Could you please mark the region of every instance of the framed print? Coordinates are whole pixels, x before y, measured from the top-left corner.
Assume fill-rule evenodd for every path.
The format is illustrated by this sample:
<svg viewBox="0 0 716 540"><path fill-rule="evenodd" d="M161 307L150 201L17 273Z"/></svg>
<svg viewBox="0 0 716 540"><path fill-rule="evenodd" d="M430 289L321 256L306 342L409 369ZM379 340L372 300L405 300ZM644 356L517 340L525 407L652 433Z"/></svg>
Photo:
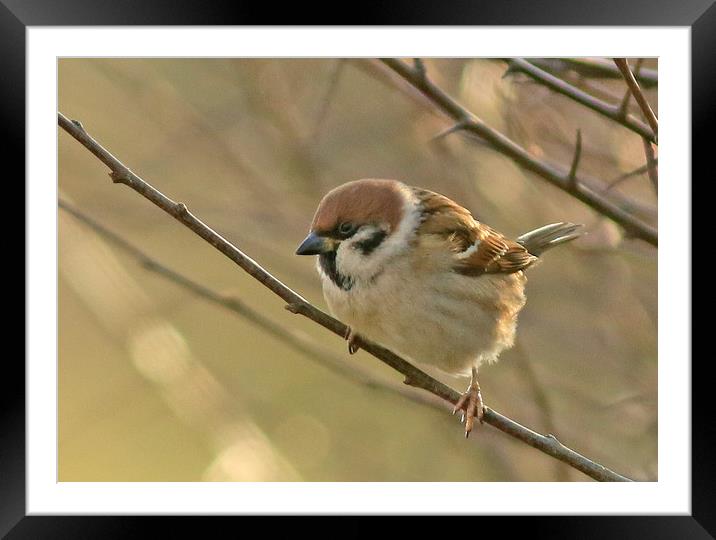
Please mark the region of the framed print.
<svg viewBox="0 0 716 540"><path fill-rule="evenodd" d="M691 360L691 170L701 162L711 110L715 9L709 2L601 7L574 4L516 10L505 6L364 10L364 26L301 26L282 12L273 19L153 2L141 10L80 3L8 2L1 8L9 90L3 102L8 147L26 174L26 365L17 368L3 408L2 529L11 538L51 536L69 528L90 535L102 527L141 531L138 515L398 515L532 516L518 521L531 535L709 537L715 524L707 373Z"/></svg>

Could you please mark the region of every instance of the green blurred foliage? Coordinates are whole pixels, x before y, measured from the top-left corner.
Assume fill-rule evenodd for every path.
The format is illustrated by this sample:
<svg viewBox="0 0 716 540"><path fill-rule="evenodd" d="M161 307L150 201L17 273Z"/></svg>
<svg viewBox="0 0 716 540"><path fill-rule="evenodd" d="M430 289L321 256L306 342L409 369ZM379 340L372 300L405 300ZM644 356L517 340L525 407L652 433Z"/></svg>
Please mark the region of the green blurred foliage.
<svg viewBox="0 0 716 540"><path fill-rule="evenodd" d="M554 432L565 444L625 475L649 481L657 477L657 259L655 248L622 237L618 228L575 200L479 142L457 134L431 141L448 123L424 98L368 60L168 59L60 59L59 64L59 111L82 121L87 130L134 171L174 199L185 202L194 213L311 301L325 308L312 260L293 256L323 192L346 181L362 177L395 178L444 193L470 208L478 218L511 236L559 219L585 223L588 237L553 251L529 274L528 303L520 317L518 347L503 354L500 363L482 369L481 382L488 405L535 430ZM584 481L586 477L490 427L480 427L466 443L457 419L399 396L384 393L336 374L245 320L203 300L150 272L62 211L59 220L59 481L197 481L201 480L334 481ZM104 166L65 133L59 133L59 194L168 266L218 291L234 294L283 326L300 330L347 363L357 363L382 379L399 382L400 377L363 351L349 358L345 343L305 319L286 312L281 301L189 231L126 188L111 184ZM585 143L580 171L608 182L645 163L642 142L635 134L519 76L503 77L504 63L487 59L426 59L429 76L480 117L544 159L569 166L578 127ZM613 191L637 202L645 216L655 220L655 196L644 174L621 182ZM625 89L621 80L589 80L589 90L619 101ZM466 381L431 372L446 383L462 389ZM646 94L656 109L656 88Z"/></svg>

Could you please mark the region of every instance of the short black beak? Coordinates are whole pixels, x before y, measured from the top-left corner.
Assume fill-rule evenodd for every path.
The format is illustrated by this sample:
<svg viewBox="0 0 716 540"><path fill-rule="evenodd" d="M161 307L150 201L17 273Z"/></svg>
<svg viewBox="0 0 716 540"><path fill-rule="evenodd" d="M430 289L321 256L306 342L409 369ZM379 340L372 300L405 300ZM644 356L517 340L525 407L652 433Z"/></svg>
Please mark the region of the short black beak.
<svg viewBox="0 0 716 540"><path fill-rule="evenodd" d="M330 243L324 238L312 232L308 235L297 249L296 252L297 255L316 255L330 251L331 249Z"/></svg>

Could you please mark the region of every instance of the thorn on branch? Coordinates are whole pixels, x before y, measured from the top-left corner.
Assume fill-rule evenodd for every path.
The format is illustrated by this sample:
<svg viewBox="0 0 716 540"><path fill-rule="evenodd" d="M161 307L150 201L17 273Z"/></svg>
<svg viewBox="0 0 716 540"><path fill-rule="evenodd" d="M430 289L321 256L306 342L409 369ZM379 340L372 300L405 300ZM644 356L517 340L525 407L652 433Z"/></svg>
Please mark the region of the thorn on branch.
<svg viewBox="0 0 716 540"><path fill-rule="evenodd" d="M567 180L569 185L570 189L577 189L577 179L576 174L581 157L582 151L582 141L581 130L577 128L576 137L576 143L574 156L571 165Z"/></svg>
<svg viewBox="0 0 716 540"><path fill-rule="evenodd" d="M436 142L441 139L453 133L466 129L469 123L470 122L466 120L462 120L440 132L431 138L429 142Z"/></svg>
<svg viewBox="0 0 716 540"><path fill-rule="evenodd" d="M80 121L78 120L72 119L71 121L75 126L83 131L87 131L84 128L84 127Z"/></svg>

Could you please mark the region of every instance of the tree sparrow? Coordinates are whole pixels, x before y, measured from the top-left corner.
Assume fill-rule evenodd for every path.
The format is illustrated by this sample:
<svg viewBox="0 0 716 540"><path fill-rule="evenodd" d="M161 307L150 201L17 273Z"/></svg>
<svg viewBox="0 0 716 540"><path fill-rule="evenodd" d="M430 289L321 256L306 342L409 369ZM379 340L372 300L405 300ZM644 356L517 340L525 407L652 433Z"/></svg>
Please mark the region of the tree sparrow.
<svg viewBox="0 0 716 540"><path fill-rule="evenodd" d="M578 224L554 223L524 234L513 241L475 219L469 211L443 195L392 180L364 179L344 184L327 193L318 206L307 237L296 250L297 255L318 255L317 264L326 301L332 313L349 326L349 352L355 353L360 337L374 341L412 360L432 365L451 374L471 374L471 382L452 413L462 409L466 436L472 431L475 416L482 422L484 408L476 371L481 363L495 361L502 350L512 346L519 312L525 304L525 269L534 264L544 250L579 237Z"/></svg>

